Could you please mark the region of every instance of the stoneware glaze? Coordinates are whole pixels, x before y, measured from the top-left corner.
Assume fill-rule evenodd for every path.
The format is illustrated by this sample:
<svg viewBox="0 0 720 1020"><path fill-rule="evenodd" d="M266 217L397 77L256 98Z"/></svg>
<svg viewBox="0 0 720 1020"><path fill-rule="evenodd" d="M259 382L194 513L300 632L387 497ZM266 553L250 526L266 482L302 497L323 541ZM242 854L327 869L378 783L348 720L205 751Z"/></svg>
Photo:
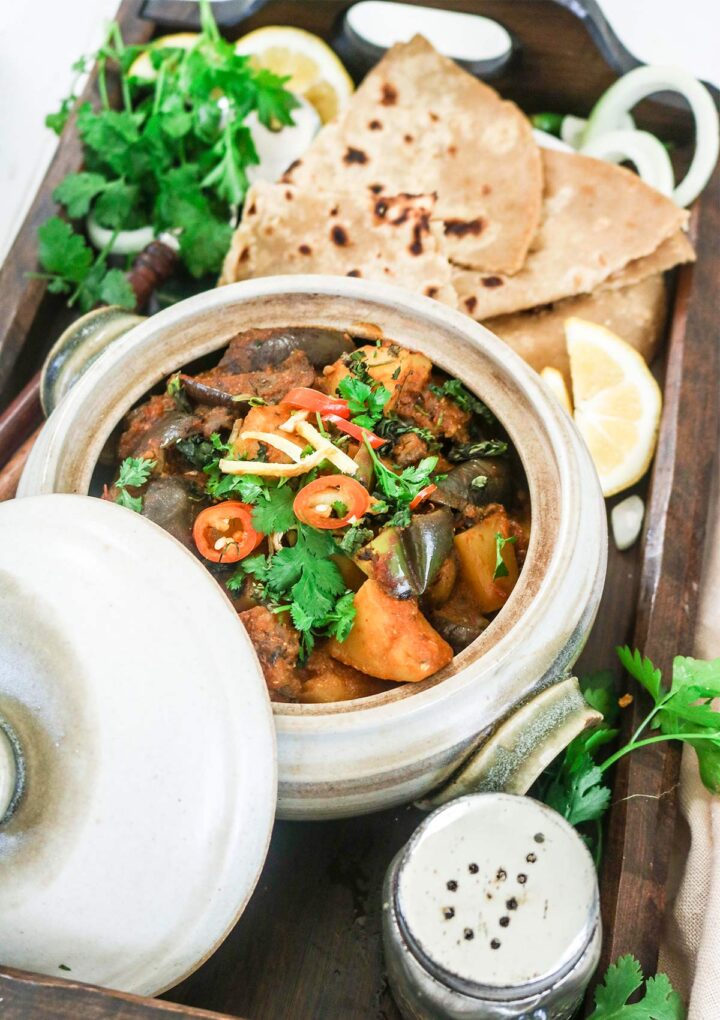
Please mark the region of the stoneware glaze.
<svg viewBox="0 0 720 1020"><path fill-rule="evenodd" d="M151 388L194 358L222 349L236 332L253 327L321 326L343 329L362 337L384 336L425 354L485 400L505 426L523 462L531 497L532 535L526 563L509 601L488 629L445 669L426 681L369 698L330 705L273 705L278 739L279 811L284 818L317 818L358 814L413 800L446 782L517 708L566 675L579 654L597 610L605 574L607 539L605 513L594 467L573 423L532 370L485 328L441 304L390 286L341 277L287 276L246 281L198 295L161 312L118 339L84 375L51 416L31 454L18 492L21 496L54 492L87 493L102 448L118 422ZM551 712L523 755L541 753L549 738L558 747L557 728L569 739L568 716ZM590 719L574 700L575 732Z"/></svg>
<svg viewBox="0 0 720 1020"><path fill-rule="evenodd" d="M141 994L155 994L174 984L200 964L234 926L251 893L264 862L273 821L276 784L272 714L254 651L218 586L192 555L143 517L95 498L57 494L0 504L0 902L3 965ZM221 645L204 639L216 627L225 632Z"/></svg>

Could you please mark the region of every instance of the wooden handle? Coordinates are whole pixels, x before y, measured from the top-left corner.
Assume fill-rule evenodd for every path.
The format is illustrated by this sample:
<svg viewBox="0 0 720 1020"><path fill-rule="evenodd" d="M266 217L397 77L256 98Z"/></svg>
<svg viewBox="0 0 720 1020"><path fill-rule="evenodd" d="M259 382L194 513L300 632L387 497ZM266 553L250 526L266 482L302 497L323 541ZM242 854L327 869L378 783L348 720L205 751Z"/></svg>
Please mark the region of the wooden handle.
<svg viewBox="0 0 720 1020"><path fill-rule="evenodd" d="M0 416L0 467L8 462L18 448L37 427L42 420L43 414L40 399L40 375L38 372Z"/></svg>
<svg viewBox="0 0 720 1020"><path fill-rule="evenodd" d="M0 471L0 502L8 500L15 497L24 466L40 431L40 426L33 433L17 450Z"/></svg>

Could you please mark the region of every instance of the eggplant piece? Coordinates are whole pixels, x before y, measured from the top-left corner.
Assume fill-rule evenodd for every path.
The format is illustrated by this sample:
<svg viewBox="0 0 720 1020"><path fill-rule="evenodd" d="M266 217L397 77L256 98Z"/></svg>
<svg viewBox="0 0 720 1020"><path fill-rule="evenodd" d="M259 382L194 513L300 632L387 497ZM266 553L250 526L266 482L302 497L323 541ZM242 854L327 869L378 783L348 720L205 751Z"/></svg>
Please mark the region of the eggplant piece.
<svg viewBox="0 0 720 1020"><path fill-rule="evenodd" d="M431 613L429 618L432 625L441 636L453 649L456 655L467 647L489 626L489 621L483 617L478 617L476 621L463 620L437 610Z"/></svg>
<svg viewBox="0 0 720 1020"><path fill-rule="evenodd" d="M453 516L450 510L442 509L413 517L409 526L402 530L401 539L414 590L417 595L423 594L432 583L446 559L453 552Z"/></svg>
<svg viewBox="0 0 720 1020"><path fill-rule="evenodd" d="M336 361L344 354L351 353L356 349L353 341L345 332L319 327L287 327L273 331L257 331L267 335L260 335L246 343L242 344L242 333L238 340L238 350L231 344L220 366L236 372L247 372L276 366L285 361L294 350L302 350L315 368L321 368Z"/></svg>
<svg viewBox="0 0 720 1020"><path fill-rule="evenodd" d="M248 393L247 399L235 396L220 389L206 384L188 375L181 374L180 379L184 391L195 403L213 406L221 406L236 409L243 414L249 405L249 401L253 395Z"/></svg>
<svg viewBox="0 0 720 1020"><path fill-rule="evenodd" d="M178 410L167 412L142 433L132 451L132 456L150 459L157 459L160 451L172 446L179 440L186 438L198 426L196 417Z"/></svg>
<svg viewBox="0 0 720 1020"><path fill-rule="evenodd" d="M507 461L494 458L476 458L466 462L451 470L431 496L431 501L462 512L469 503L479 506L491 503L505 503L511 494L512 485L511 468ZM479 480L483 478L487 480L483 483Z"/></svg>
<svg viewBox="0 0 720 1020"><path fill-rule="evenodd" d="M176 476L172 476L151 480L143 497L142 515L160 526L188 548L195 550L192 538L192 529L196 508L196 502L192 497L190 484L183 479Z"/></svg>
<svg viewBox="0 0 720 1020"><path fill-rule="evenodd" d="M395 527L386 527L371 542L361 548L354 557L354 561L363 573L377 582L384 592L395 598L402 599L409 598L416 594L405 552L400 529Z"/></svg>
<svg viewBox="0 0 720 1020"><path fill-rule="evenodd" d="M365 574L377 582L384 591L396 598L406 598L422 595L432 583L447 558L453 551L453 517L449 510L442 509L414 517L408 527L400 529L393 527L386 528L356 554L355 562Z"/></svg>

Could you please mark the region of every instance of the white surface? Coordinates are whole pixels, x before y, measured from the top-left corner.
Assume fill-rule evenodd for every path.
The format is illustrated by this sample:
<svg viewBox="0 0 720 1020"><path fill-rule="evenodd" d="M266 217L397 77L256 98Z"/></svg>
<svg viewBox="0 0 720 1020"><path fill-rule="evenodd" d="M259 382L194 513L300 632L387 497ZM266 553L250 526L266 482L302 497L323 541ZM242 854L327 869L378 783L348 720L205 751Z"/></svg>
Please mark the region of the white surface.
<svg viewBox="0 0 720 1020"><path fill-rule="evenodd" d="M253 888L266 854L275 807L274 733L268 696L254 651L228 600L202 565L175 540L136 513L94 498L64 494L4 502L0 511L0 713L10 721L27 758L27 785L15 813L0 828L0 908L3 964L143 994L153 994L177 982L216 946L236 921Z"/></svg>
<svg viewBox="0 0 720 1020"><path fill-rule="evenodd" d="M396 906L409 935L425 956L444 971L469 983L498 988L517 987L547 978L573 963L584 950L597 922L598 894L596 873L590 854L574 829L557 814L532 798L488 794L459 800L432 815L419 837L415 836L399 868Z"/></svg>
<svg viewBox="0 0 720 1020"><path fill-rule="evenodd" d="M55 136L42 124L45 114L54 110L69 90L72 78L70 66L81 53L92 50L102 38L104 23L117 7L117 0L37 0L33 3L21 3L5 0L0 5L0 95L4 96L0 121L0 262L6 255L55 148ZM714 0L686 0L681 5L675 0L601 0L601 5L623 43L639 58L647 62L675 63L720 86L720 65L717 42L720 37L720 5Z"/></svg>

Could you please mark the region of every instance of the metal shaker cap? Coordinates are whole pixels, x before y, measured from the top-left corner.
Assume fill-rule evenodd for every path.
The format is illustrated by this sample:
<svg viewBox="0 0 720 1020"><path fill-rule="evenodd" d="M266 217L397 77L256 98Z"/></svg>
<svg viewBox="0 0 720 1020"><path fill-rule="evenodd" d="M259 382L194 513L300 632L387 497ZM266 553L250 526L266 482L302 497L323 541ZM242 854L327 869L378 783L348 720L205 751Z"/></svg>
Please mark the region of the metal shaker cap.
<svg viewBox="0 0 720 1020"><path fill-rule="evenodd" d="M532 798L500 794L483 794L460 798L430 815L408 843L395 874L393 894L398 922L409 949L429 972L449 988L480 998L507 1000L541 991L572 969L587 948L598 926L599 898L596 872L591 856L577 832L557 813Z"/></svg>

